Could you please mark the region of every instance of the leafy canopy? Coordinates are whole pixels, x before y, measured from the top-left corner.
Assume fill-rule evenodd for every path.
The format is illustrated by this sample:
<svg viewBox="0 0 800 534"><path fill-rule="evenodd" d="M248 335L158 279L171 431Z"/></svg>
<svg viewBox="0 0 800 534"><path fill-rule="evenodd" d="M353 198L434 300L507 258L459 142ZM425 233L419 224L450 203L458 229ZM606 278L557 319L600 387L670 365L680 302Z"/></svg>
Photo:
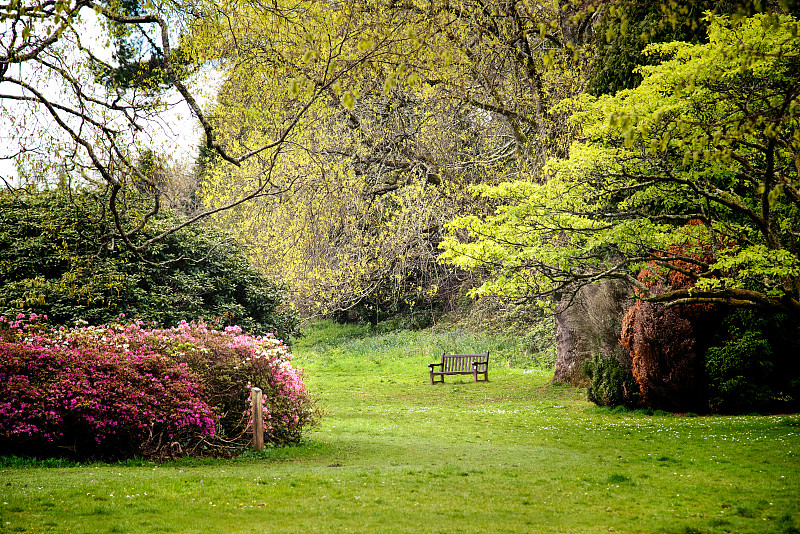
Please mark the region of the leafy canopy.
<svg viewBox="0 0 800 534"><path fill-rule="evenodd" d="M540 169L548 154L564 154L569 143L564 121L548 112L551 103L577 93L578 62L558 37L558 2L481 3L468 0L446 3L412 2L377 6L360 0L335 5L317 0L298 2L202 4L207 12L192 37L198 57L220 55L223 82L214 107L213 122L221 145L234 154L245 153L286 128L298 108L306 110L278 151L263 151L234 169L219 158L204 164L200 197L208 208L224 207L262 183L266 193L215 218L250 246L254 260L269 273L280 273L290 281L295 304L309 314L369 309L371 318L402 308L417 310L463 282L451 268L436 263L437 246L445 234L445 222L475 207L465 191L469 183L496 183L518 175L520 168Z"/></svg>
<svg viewBox="0 0 800 534"><path fill-rule="evenodd" d="M744 19L711 17L707 44L670 43L650 45L645 52L661 60L655 65L639 68L644 80L636 88L597 98L586 96L569 103L577 109L574 118L583 131L583 139L572 146L569 158L550 161L545 184L523 181L474 188L476 193L495 203L497 209L488 217L461 217L452 223L453 235L443 246L442 260L467 268L488 268L494 276L476 291L545 300L603 278L628 279L647 299L669 303L718 302L739 306L755 306L800 314L800 178L800 84L800 40L796 18L764 14ZM667 282L670 272L690 277L692 288L674 289ZM644 283L635 276L645 266L664 284Z"/></svg>

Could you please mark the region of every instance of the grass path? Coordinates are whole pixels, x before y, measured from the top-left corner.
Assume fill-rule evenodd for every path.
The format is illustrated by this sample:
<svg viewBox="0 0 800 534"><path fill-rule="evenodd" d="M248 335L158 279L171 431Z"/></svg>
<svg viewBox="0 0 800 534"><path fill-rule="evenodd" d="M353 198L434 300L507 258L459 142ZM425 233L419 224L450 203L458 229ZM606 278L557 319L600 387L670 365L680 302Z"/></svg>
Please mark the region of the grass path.
<svg viewBox="0 0 800 534"><path fill-rule="evenodd" d="M66 468L4 468L0 470L0 532L327 532L490 532L770 533L798 532L800 525L800 422L799 416L685 417L612 412L588 405L581 390L556 387L542 389L552 375L542 370L506 367L500 340L478 339L497 353L488 383L472 383L469 377L448 377L445 385L429 386L426 366L447 341L433 333L342 336L350 331L321 328L296 346L297 362L310 373L309 384L328 414L303 445L230 461L189 461L160 465L95 465Z"/></svg>

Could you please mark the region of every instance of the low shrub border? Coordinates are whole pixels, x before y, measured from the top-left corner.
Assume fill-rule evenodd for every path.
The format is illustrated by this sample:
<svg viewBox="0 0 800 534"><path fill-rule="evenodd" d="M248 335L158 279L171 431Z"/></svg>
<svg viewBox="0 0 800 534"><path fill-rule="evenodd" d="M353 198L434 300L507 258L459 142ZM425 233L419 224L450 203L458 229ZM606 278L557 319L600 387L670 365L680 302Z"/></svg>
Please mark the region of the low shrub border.
<svg viewBox="0 0 800 534"><path fill-rule="evenodd" d="M50 456L64 454L85 458L158 457L179 454L229 454L242 449L249 440L250 411L248 390L255 385L263 390L265 411L264 434L266 443L281 445L300 441L303 431L316 422L319 413L305 388L302 371L292 366L288 347L273 336L249 336L236 325L221 330L205 323L182 323L169 329L149 328L140 322L121 322L99 326L53 327L34 314L11 320L0 318L0 453Z"/></svg>

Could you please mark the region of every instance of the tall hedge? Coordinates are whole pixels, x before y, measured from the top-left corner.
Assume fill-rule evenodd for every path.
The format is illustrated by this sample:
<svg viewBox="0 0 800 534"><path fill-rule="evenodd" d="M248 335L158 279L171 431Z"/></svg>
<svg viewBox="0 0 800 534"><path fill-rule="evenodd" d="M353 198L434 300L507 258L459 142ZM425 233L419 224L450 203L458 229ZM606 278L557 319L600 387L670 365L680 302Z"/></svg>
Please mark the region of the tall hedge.
<svg viewBox="0 0 800 534"><path fill-rule="evenodd" d="M250 265L241 246L227 234L206 224L193 224L148 247L140 258L128 249L116 233L111 216L107 211L107 199L103 191L59 189L24 193L0 192L0 315L15 316L19 313L47 314L55 324L72 324L82 319L93 325L106 323L123 312L130 318L166 326L176 325L182 320L206 319L218 321L222 325L238 325L248 332L259 335L270 333L284 339L297 332L298 316L284 305L284 288ZM132 238L140 244L180 221L176 215L164 210ZM122 216L128 228L144 218L148 208L134 196L124 200Z"/></svg>

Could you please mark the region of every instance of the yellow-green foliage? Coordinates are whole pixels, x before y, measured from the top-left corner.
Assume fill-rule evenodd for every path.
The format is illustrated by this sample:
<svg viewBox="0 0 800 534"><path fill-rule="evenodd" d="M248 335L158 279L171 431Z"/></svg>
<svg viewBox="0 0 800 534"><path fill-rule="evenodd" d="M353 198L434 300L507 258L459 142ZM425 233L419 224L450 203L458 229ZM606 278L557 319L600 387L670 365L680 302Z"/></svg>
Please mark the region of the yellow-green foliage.
<svg viewBox="0 0 800 534"><path fill-rule="evenodd" d="M640 68L644 79L637 88L598 98L584 97L569 105L579 110L574 116L585 137L573 146L569 158L549 162L549 180L543 184L525 181L473 189L475 193L500 205L488 218L462 217L453 223L454 234L445 244L442 259L465 268L490 268L495 276L476 291L548 298L577 283L589 283L604 278L627 278L646 295L657 297L634 276L645 266L659 277L676 270L691 279L694 289L678 289L656 298L665 301L723 302L738 306L758 306L800 313L800 258L797 245L800 208L800 181L797 164L800 153L800 107L797 79L800 44L797 20L788 16L760 15L747 19L712 18L708 44L670 43L650 46L647 51L663 60L659 64Z"/></svg>
<svg viewBox="0 0 800 534"><path fill-rule="evenodd" d="M252 258L267 271L290 282L297 306L308 314L345 309L375 294L402 296L409 306L436 293L439 279L453 269L436 263L437 246L447 221L458 215L482 209L465 194L469 183L498 183L525 172L539 172L546 154L564 152L571 128L556 118L563 113L546 113L548 103L575 94L579 69L568 52L527 55L520 52L519 32L527 34L527 44L543 46L557 16L556 2L524 3L509 9L493 5L481 12L466 4L446 6L413 4L382 6L354 2L336 6L314 0L260 5L232 3L207 5L206 15L187 37L201 60L216 61L224 79L212 113L215 139L231 157L214 159L205 167L201 195L208 208L220 208L252 195L256 200L218 217L251 247Z"/></svg>
<svg viewBox="0 0 800 534"><path fill-rule="evenodd" d="M297 306L309 313L348 307L390 280L396 287L405 283L405 263L422 252L416 242L432 225L433 210L438 209L437 192L427 193L424 181L410 179L399 188L396 175L390 172L384 182L377 182L347 166L347 157L359 157L357 144L353 140L356 117L346 110L385 105L381 102L356 103L362 91L375 91L374 84L384 84L387 94L408 72L396 59L420 46L418 38L403 30L403 21L391 25L391 15L351 4L334 11L327 4L311 1L265 8L232 4L210 10L210 17L194 37L200 48L206 42L212 57L222 43L224 82L214 109L215 123L225 149L238 156L285 137L289 142L257 154L236 168L217 158L203 177L201 194L208 207L220 207L257 190L264 192L254 202L218 216L220 220L251 246L251 258L265 270L290 282ZM374 66L372 86L364 87L353 68L390 56L390 65ZM368 112L357 128L368 136L381 129L377 112ZM428 252L428 264L434 255Z"/></svg>

